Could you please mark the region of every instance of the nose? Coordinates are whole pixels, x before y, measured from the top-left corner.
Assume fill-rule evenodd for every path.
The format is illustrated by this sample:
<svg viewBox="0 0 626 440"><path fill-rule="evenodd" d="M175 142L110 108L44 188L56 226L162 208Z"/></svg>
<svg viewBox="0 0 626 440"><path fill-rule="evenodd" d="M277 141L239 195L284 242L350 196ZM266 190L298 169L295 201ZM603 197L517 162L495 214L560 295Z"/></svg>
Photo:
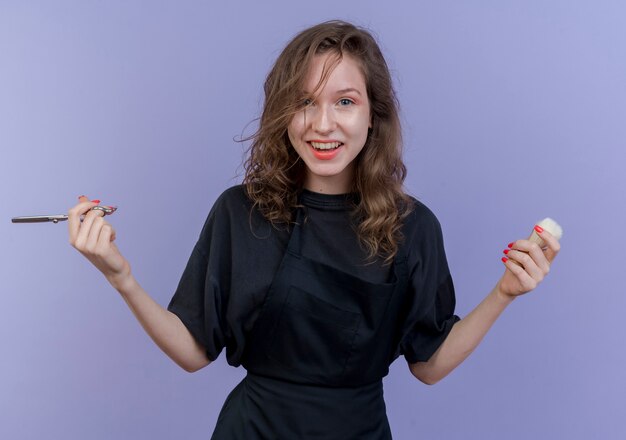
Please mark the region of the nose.
<svg viewBox="0 0 626 440"><path fill-rule="evenodd" d="M328 134L335 130L336 126L336 121L333 109L320 105L316 110L312 116L312 129L316 132L322 134Z"/></svg>

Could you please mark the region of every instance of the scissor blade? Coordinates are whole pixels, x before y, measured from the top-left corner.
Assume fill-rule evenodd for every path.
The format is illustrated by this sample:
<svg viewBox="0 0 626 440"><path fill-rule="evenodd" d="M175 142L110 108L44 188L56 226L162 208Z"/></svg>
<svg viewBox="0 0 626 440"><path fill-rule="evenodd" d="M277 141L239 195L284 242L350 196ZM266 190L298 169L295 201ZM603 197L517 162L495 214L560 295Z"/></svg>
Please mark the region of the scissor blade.
<svg viewBox="0 0 626 440"><path fill-rule="evenodd" d="M32 223L49 222L53 222L55 223L60 221L64 221L68 219L68 215L40 215L38 216L26 216L16 217L12 218L12 223Z"/></svg>

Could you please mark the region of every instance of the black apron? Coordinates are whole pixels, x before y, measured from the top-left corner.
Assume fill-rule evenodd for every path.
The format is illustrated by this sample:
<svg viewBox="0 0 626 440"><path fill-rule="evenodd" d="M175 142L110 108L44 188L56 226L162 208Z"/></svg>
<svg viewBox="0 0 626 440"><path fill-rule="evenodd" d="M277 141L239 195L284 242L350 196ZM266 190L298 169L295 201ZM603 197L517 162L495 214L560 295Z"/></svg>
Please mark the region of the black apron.
<svg viewBox="0 0 626 440"><path fill-rule="evenodd" d="M311 260L301 255L300 245L303 210L299 209L286 251L249 338L242 361L248 374L229 395L220 414L212 439L219 440L295 439L344 440L356 439L386 440L391 438L383 396L382 380L395 357L400 337L402 306L408 281L406 258L400 254L395 257L390 283L371 283L323 263Z"/></svg>

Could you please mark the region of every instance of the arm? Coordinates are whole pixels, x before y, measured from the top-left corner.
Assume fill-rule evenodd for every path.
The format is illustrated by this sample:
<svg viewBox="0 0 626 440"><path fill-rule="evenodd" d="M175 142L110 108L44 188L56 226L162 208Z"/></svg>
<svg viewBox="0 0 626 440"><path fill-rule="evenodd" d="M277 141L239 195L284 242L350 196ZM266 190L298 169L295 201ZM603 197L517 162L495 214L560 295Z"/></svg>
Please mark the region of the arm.
<svg viewBox="0 0 626 440"><path fill-rule="evenodd" d="M431 385L442 379L465 360L479 344L487 332L502 312L514 299L503 295L496 286L478 306L467 316L455 324L442 344L427 362L417 362L409 365L410 371L416 378L425 383Z"/></svg>
<svg viewBox="0 0 626 440"><path fill-rule="evenodd" d="M81 224L80 216L97 204L84 199L68 212L70 244L78 250L101 271L112 285L121 295L144 329L157 345L175 362L188 372L196 371L210 363L203 348L194 338L178 317L155 302L137 282L131 273L129 264L120 253L115 244L115 232L109 223L103 219L101 211L89 211Z"/></svg>
<svg viewBox="0 0 626 440"><path fill-rule="evenodd" d="M538 232L547 244L547 249L543 250L535 243L525 240L519 240L512 244L511 249L506 251L507 257L503 258L506 269L504 274L495 287L479 305L468 315L453 326L446 339L428 361L410 364L409 369L416 378L427 384L434 384L443 378L464 361L478 345L496 320L507 306L518 296L533 290L549 272L550 264L559 252L560 246L557 240L547 232Z"/></svg>
<svg viewBox="0 0 626 440"><path fill-rule="evenodd" d="M146 332L165 354L181 367L189 372L194 372L204 367L210 363L203 346L198 343L177 315L167 310L153 300L130 273L125 278L111 284L116 288Z"/></svg>

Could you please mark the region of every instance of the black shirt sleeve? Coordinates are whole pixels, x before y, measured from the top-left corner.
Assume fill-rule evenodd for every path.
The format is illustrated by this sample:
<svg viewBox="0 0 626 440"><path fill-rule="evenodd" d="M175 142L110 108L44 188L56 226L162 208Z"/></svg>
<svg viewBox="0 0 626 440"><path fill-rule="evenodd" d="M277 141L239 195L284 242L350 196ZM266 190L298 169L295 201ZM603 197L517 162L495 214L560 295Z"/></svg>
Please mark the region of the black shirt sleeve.
<svg viewBox="0 0 626 440"><path fill-rule="evenodd" d="M174 295L167 309L176 314L198 342L205 347L208 358L213 361L217 358L225 345L224 304L228 296L228 287L230 255L230 248L228 244L229 226L223 222L222 200L218 199L210 212L202 230L198 241L195 245ZM220 254L219 258L209 259L211 250L216 250Z"/></svg>
<svg viewBox="0 0 626 440"><path fill-rule="evenodd" d="M239 185L227 190L217 199L209 214L168 308L177 315L199 343L205 347L208 358L214 361L225 347L229 365L240 366L247 338L259 313L262 302L283 256L288 237L288 232L274 229L259 213L254 210L243 186Z"/></svg>
<svg viewBox="0 0 626 440"><path fill-rule="evenodd" d="M416 201L414 209L405 222L407 226L404 229L407 259L409 270L409 287L406 315L399 349L409 363L428 360L446 338L452 327L459 319L454 313L455 305L455 292L446 257L440 224L435 215L424 205Z"/></svg>

